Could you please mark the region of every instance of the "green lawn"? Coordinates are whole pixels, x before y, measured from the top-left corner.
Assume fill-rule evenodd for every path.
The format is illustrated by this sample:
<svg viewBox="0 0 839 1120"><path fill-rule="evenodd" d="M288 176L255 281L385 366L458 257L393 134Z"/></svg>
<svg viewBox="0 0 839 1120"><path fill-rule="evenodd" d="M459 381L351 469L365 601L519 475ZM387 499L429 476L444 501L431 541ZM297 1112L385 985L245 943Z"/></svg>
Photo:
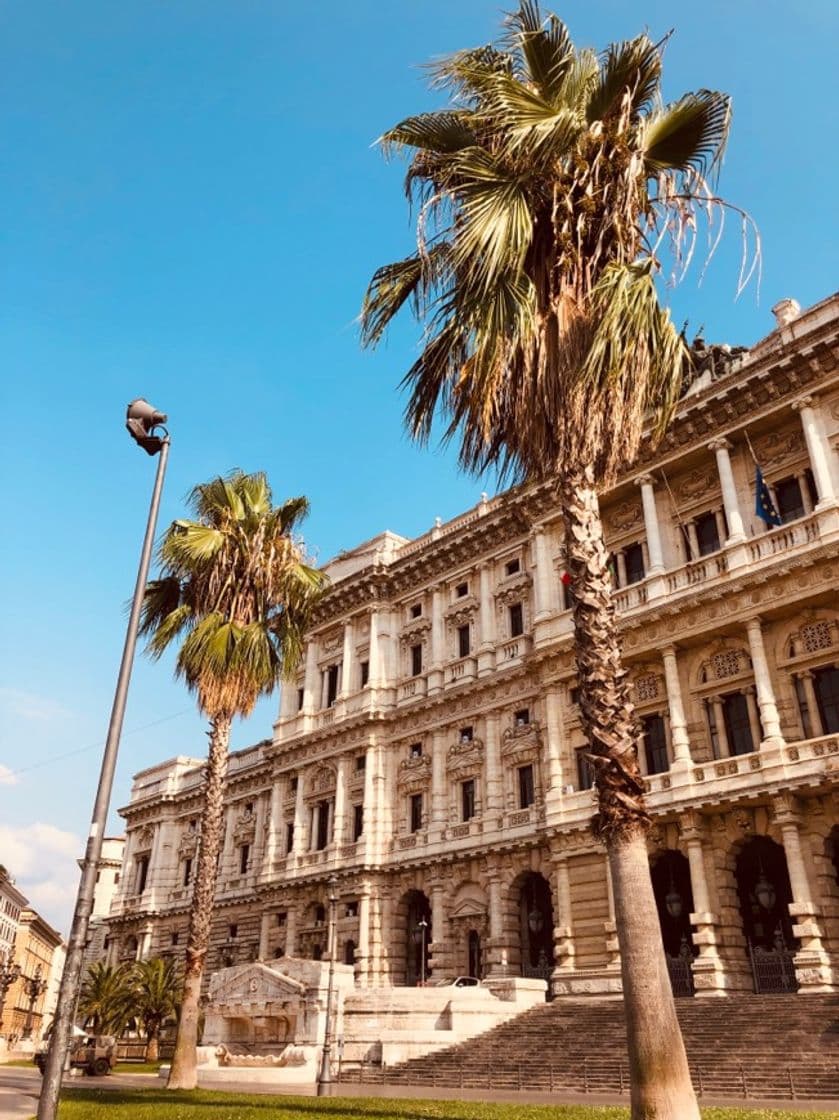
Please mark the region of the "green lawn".
<svg viewBox="0 0 839 1120"><path fill-rule="evenodd" d="M420 1100L390 1100L371 1098L324 1099L277 1096L245 1096L205 1091L171 1094L162 1089L127 1091L85 1089L66 1093L60 1108L60 1120L321 1120L358 1120L362 1117L374 1120L628 1120L628 1108L614 1107L570 1106L563 1107ZM825 1114L770 1110L722 1109L703 1109L703 1120L825 1120Z"/></svg>

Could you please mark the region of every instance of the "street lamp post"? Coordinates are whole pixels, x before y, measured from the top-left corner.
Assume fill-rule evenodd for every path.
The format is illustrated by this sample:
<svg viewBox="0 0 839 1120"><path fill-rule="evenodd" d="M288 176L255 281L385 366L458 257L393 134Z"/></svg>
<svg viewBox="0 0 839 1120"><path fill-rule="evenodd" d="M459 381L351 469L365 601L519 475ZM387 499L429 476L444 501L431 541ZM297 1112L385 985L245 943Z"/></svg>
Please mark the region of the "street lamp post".
<svg viewBox="0 0 839 1120"><path fill-rule="evenodd" d="M23 1038L31 1038L32 1028L35 1004L40 996L46 989L49 983L42 976L42 966L38 964L33 975L24 979L24 987L29 1003L23 1034Z"/></svg>
<svg viewBox="0 0 839 1120"><path fill-rule="evenodd" d="M63 1070L82 973L84 953L93 901L96 877L106 825L129 684L139 628L141 611L149 570L157 520L170 443L165 426L167 415L157 411L145 400L138 398L128 405L125 425L133 439L151 456L159 455L157 469L111 714L82 870L54 1022L47 1053L37 1115L38 1120L55 1120Z"/></svg>
<svg viewBox="0 0 839 1120"><path fill-rule="evenodd" d="M0 1032L2 1032L2 1021L6 998L8 991L11 986L17 979L21 970L19 965L11 962L8 956L4 956L0 964Z"/></svg>
<svg viewBox="0 0 839 1120"><path fill-rule="evenodd" d="M418 922L417 927L420 937L420 946L421 950L420 963L420 986L424 987L426 980L426 953L427 933L429 925L428 921L424 915Z"/></svg>
<svg viewBox="0 0 839 1120"><path fill-rule="evenodd" d="M337 878L334 874L329 877L329 931L328 935L329 959L325 1029L320 1068L317 1081L317 1096L331 1096L332 1088L331 1059L332 1029L332 1007L334 995L334 972L336 948L336 935L337 931L336 912L338 899L337 888Z"/></svg>

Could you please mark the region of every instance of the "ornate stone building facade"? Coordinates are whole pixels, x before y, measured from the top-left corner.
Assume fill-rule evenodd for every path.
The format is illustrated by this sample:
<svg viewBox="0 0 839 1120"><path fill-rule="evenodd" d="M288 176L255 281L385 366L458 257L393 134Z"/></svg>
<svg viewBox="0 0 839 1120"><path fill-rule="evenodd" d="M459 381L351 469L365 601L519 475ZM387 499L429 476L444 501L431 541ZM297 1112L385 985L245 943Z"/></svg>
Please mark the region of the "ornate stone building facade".
<svg viewBox="0 0 839 1120"><path fill-rule="evenodd" d="M588 831L594 801L576 701L572 624L563 572L560 519L549 487L517 488L410 542L387 532L327 565L334 584L309 636L301 679L285 689L273 737L231 756L210 968L283 955L318 958L327 951L326 878L338 875L337 951L362 986L417 984L424 977L515 975L548 978L555 994L619 991L619 960L605 856ZM641 757L654 824L649 840L651 868L674 986L680 994L719 995L740 989L828 990L839 981L839 870L836 787L839 770L839 295L802 313L791 300L776 307L777 329L746 353L717 352L688 388L666 439L601 499L626 660L645 734ZM184 941L201 803L201 760L180 757L137 775L125 817L127 832L124 873L109 919L112 958L179 951ZM770 529L756 515L754 451L783 522Z"/></svg>

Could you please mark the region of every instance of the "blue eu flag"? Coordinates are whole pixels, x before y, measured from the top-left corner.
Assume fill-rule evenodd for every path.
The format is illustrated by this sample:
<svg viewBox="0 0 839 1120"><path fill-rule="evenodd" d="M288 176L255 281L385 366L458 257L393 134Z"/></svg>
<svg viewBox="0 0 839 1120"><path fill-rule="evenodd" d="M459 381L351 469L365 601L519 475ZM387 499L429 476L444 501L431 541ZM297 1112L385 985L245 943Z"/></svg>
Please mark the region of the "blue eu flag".
<svg viewBox="0 0 839 1120"><path fill-rule="evenodd" d="M756 465L755 485L756 501L755 510L757 515L766 523L767 527L776 527L782 524L781 518L775 506L770 492L759 465Z"/></svg>

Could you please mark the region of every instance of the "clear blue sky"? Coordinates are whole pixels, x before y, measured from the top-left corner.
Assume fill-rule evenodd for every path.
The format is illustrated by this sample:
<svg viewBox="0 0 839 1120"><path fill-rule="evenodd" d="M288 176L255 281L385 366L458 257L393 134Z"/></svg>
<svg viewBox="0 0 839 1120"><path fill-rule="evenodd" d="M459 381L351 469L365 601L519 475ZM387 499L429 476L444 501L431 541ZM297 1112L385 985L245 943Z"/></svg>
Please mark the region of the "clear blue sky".
<svg viewBox="0 0 839 1120"><path fill-rule="evenodd" d="M267 469L278 497L305 492L313 505L306 536L323 559L385 528L412 536L474 503L484 485L458 475L450 457L411 448L402 434L398 379L411 360L416 333L407 320L377 354L360 353L355 320L366 281L377 265L408 252L412 237L401 189L402 167L383 163L372 141L400 117L435 105L418 65L436 55L489 40L497 30L500 8L493 0L324 0L318 5L264 0L29 0L0 7L3 169L0 321L5 495L0 670L0 855L49 918L62 923L75 888L70 860L86 834L100 750L55 757L102 742L155 463L132 445L121 426L127 400L142 394L170 414L173 449L161 523L179 515L189 486L233 467ZM707 85L732 92L736 117L720 191L752 212L763 235L764 274L760 305L753 289L734 303L738 241L735 227L701 288L696 271L674 296L675 319L705 325L706 338L749 344L771 329L770 305L788 294L811 304L835 288L837 154L832 135L839 5L816 0L792 8L775 0L710 1L701 5L593 0L558 7L578 43L599 46L647 27L655 37L677 28L666 54L666 94ZM204 754L203 724L168 666L139 659L133 683L114 801L126 803L132 772L178 753ZM237 747L271 734L273 702L233 733Z"/></svg>

